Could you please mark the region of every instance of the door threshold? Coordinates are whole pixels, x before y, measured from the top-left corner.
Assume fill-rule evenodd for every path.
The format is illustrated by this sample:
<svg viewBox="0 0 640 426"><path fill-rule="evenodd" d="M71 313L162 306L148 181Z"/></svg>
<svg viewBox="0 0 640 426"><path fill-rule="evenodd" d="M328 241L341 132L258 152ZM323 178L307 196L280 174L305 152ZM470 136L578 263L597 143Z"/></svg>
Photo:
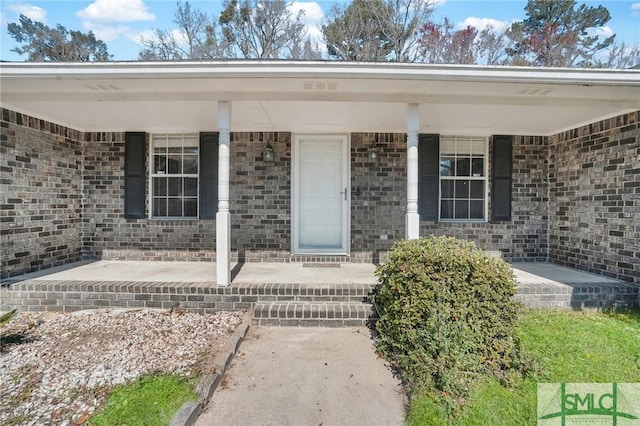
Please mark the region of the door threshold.
<svg viewBox="0 0 640 426"><path fill-rule="evenodd" d="M296 253L291 255L292 258L301 257L343 257L349 258L351 254L345 253L323 253L312 252L308 253Z"/></svg>
<svg viewBox="0 0 640 426"><path fill-rule="evenodd" d="M342 264L338 263L320 262L316 262L310 263L306 262L302 264L303 269L304 268L340 268Z"/></svg>

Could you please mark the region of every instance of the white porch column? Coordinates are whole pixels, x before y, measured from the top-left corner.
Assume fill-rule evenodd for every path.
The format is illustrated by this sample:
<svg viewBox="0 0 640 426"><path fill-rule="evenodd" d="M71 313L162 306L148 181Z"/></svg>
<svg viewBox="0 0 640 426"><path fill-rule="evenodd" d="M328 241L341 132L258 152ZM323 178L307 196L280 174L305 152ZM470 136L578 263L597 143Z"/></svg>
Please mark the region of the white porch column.
<svg viewBox="0 0 640 426"><path fill-rule="evenodd" d="M407 203L406 226L406 239L415 239L419 238L419 226L420 222L418 210L418 135L420 123L419 122L419 104L415 103L408 104L407 117Z"/></svg>
<svg viewBox="0 0 640 426"><path fill-rule="evenodd" d="M229 206L230 164L230 137L231 105L229 101L219 101L217 108L217 123L219 134L218 178L218 210L216 216L216 240L217 286L228 286L231 282L230 253L230 215Z"/></svg>

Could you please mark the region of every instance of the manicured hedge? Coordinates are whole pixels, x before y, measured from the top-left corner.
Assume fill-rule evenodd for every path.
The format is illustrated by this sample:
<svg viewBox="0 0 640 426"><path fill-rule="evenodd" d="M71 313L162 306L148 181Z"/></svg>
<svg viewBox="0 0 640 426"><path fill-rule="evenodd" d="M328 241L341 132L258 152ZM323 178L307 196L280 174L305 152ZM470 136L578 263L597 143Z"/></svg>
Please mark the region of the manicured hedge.
<svg viewBox="0 0 640 426"><path fill-rule="evenodd" d="M516 290L516 282L510 265L502 260L489 257L472 243L449 237L431 237L421 239L400 241L395 244L386 262L375 271L380 282L374 294L374 303L379 316L376 326L379 335L376 341L377 351L392 363L410 390L421 389L438 393L451 409L463 402L468 393L470 384L481 374L491 374L507 384L523 367L515 326L522 307L511 299Z"/></svg>

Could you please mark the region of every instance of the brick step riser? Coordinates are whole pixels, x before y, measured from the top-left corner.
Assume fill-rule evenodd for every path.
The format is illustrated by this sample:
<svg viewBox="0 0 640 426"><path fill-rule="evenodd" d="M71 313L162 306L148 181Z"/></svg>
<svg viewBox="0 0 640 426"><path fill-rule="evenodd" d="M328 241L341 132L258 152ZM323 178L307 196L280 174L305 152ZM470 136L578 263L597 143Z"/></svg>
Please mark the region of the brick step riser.
<svg viewBox="0 0 640 426"><path fill-rule="evenodd" d="M25 293L58 293L65 292L88 293L122 293L145 294L174 294L224 296L228 297L239 296L275 296L279 297L292 296L301 298L334 297L364 297L372 292L374 286L366 285L357 285L303 284L261 284L257 285L235 284L229 287L216 287L214 283L172 283L164 283L160 284L139 282L120 282L116 283L104 282L83 282L71 281L67 282L45 281L37 281L10 283L10 281L2 284L0 291L5 291Z"/></svg>
<svg viewBox="0 0 640 426"><path fill-rule="evenodd" d="M598 309L605 308L624 309L637 308L640 304L640 296L631 294L619 295L605 294L591 294L519 294L514 297L514 300L519 301L527 308L536 309L552 309L556 308L563 309Z"/></svg>
<svg viewBox="0 0 640 426"><path fill-rule="evenodd" d="M4 311L16 308L22 311L38 311L71 312L85 309L108 308L165 308L184 309L195 312L209 313L225 309L253 309L257 303L264 302L290 301L297 302L342 302L357 303L366 300L363 296L344 298L344 296L322 297L271 296L263 297L253 295L241 296L163 294L146 294L138 295L130 293L92 293L94 294L66 292L62 295L45 295L34 297L19 295L9 291L0 291L0 310ZM638 296L621 298L599 298L595 295L577 295L539 294L529 295L516 295L515 300L521 301L526 307L539 309L550 308L601 308L605 307L628 308L638 307L640 301Z"/></svg>
<svg viewBox="0 0 640 426"><path fill-rule="evenodd" d="M309 296L277 295L242 295L151 293L81 292L76 291L42 292L16 291L1 289L0 294L0 310L4 311L10 309L17 308L22 311L37 311L70 312L87 309L122 308L137 308L184 309L194 312L210 313L219 310L239 310L252 309L259 303L287 302L314 303L362 303L366 301L366 297L362 295Z"/></svg>
<svg viewBox="0 0 640 426"><path fill-rule="evenodd" d="M368 319L290 319L268 318L253 318L252 324L257 326L280 327L330 327L334 328L339 327L364 327L370 325L372 320Z"/></svg>
<svg viewBox="0 0 640 426"><path fill-rule="evenodd" d="M366 319L372 316L374 311L371 305L365 304L297 304L272 306L263 304L257 304L253 310L254 318L302 319Z"/></svg>
<svg viewBox="0 0 640 426"><path fill-rule="evenodd" d="M130 283L32 281L13 284L12 288L0 287L0 311L16 308L25 311L44 311L65 312L101 308L165 308L184 309L194 312L208 313L224 310L253 309L257 303L278 302L347 303L361 303L366 301L372 287L363 285L354 286L319 284L313 286L297 284L262 284L256 285L240 284L225 288L219 288L201 283L165 283L161 285L136 282ZM593 284L573 288L573 294L569 293L567 288L560 288L532 286L518 286L519 293L514 298L530 308L631 308L640 305L639 288L632 286L600 286Z"/></svg>
<svg viewBox="0 0 640 426"><path fill-rule="evenodd" d="M253 296L257 296L254 301L258 303L265 302L296 302L319 303L331 302L340 303L356 303L365 302L368 300L368 296L356 295L351 295L315 296L284 296L280 295L276 296L272 295L251 295ZM250 296L241 297L241 299L246 301L248 299L252 297Z"/></svg>
<svg viewBox="0 0 640 426"><path fill-rule="evenodd" d="M338 327L365 326L373 320L374 314L373 305L360 302L343 303L329 302L314 303L310 302L262 302L255 305L253 312L253 321L254 325L271 326L305 326Z"/></svg>
<svg viewBox="0 0 640 426"><path fill-rule="evenodd" d="M326 297L341 298L354 298L356 297L363 298L371 293L372 289L364 290L355 290L351 291L347 290L337 291L327 291L324 289L315 289L311 288L307 290L295 291L283 291L276 289L258 289L238 294L233 292L233 295L248 296L271 297L294 297L301 300L306 299Z"/></svg>

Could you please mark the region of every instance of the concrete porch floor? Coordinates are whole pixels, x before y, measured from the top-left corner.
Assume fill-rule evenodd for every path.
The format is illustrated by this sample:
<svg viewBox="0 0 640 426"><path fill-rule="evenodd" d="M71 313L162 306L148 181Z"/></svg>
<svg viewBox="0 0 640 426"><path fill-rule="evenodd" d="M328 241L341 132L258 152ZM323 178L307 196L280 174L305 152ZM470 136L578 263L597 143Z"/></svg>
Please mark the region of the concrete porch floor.
<svg viewBox="0 0 640 426"><path fill-rule="evenodd" d="M179 283L183 282L209 284L213 286L216 284L216 264L212 262L165 262L143 261L83 261L11 278L7 280L11 282L29 280L68 281L132 282ZM319 283L372 285L376 283L373 264L357 263L331 264L315 264L320 266L308 267L301 263L244 263L240 264L232 264L232 284L315 284Z"/></svg>
<svg viewBox="0 0 640 426"><path fill-rule="evenodd" d="M11 278L5 281L15 282L30 280L112 282L197 283L215 285L216 265L211 262L163 262L141 261L83 261ZM372 285L376 283L373 264L359 263L325 264L315 264L309 267L302 263L248 263L232 265L232 285L237 284L316 284L320 283ZM621 284L621 281L574 269L547 263L530 263L525 262L512 264L518 283L525 286L540 285L562 286L566 285L605 284Z"/></svg>
<svg viewBox="0 0 640 426"><path fill-rule="evenodd" d="M95 308L170 308L191 310L195 312L209 313L224 309L238 310L251 309L254 314L254 323L261 325L280 325L365 326L372 313L368 297L376 283L373 264L344 263L340 264L266 263L247 263L234 265L232 285L218 288L215 281L216 274L215 263L205 262L145 262L95 261L77 263L5 280L0 288L0 309L16 307L23 310L63 312ZM630 308L640 306L640 286L585 272L546 263L517 263L513 265L518 285L514 299L531 308Z"/></svg>

